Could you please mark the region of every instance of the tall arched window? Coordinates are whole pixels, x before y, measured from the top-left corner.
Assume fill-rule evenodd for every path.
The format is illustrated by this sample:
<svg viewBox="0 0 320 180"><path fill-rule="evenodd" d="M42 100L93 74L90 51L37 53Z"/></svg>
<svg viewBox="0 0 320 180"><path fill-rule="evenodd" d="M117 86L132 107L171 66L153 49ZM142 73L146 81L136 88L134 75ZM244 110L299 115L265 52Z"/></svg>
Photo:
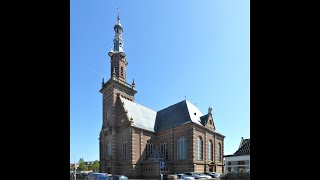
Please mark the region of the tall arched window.
<svg viewBox="0 0 320 180"><path fill-rule="evenodd" d="M123 160L128 160L128 143L126 139L124 139L122 145L122 154Z"/></svg>
<svg viewBox="0 0 320 180"><path fill-rule="evenodd" d="M109 143L107 141L103 150L104 152L105 150L105 154L108 155L108 145Z"/></svg>
<svg viewBox="0 0 320 180"><path fill-rule="evenodd" d="M111 143L109 140L107 143L107 155L111 156L111 150L112 148Z"/></svg>
<svg viewBox="0 0 320 180"><path fill-rule="evenodd" d="M115 72L118 77L119 74L119 67L117 66L115 66Z"/></svg>
<svg viewBox="0 0 320 180"><path fill-rule="evenodd" d="M183 136L179 138L177 142L177 156L178 160L185 160L186 158L186 140Z"/></svg>
<svg viewBox="0 0 320 180"><path fill-rule="evenodd" d="M221 156L222 148L221 150L222 146L221 148L221 143L218 143L218 161L222 162L221 161Z"/></svg>
<svg viewBox="0 0 320 180"><path fill-rule="evenodd" d="M160 151L162 155L163 155L165 159L168 159L168 155L167 144L165 141L163 141L160 146Z"/></svg>
<svg viewBox="0 0 320 180"><path fill-rule="evenodd" d="M197 160L202 160L202 150L203 146L202 139L200 136L197 138Z"/></svg>
<svg viewBox="0 0 320 180"><path fill-rule="evenodd" d="M148 140L146 146L146 159L148 159L151 155L153 150L153 146L150 140Z"/></svg>
<svg viewBox="0 0 320 180"><path fill-rule="evenodd" d="M211 161L212 161L212 148L213 150L212 145L213 144L211 140L209 140L208 143L208 160Z"/></svg>

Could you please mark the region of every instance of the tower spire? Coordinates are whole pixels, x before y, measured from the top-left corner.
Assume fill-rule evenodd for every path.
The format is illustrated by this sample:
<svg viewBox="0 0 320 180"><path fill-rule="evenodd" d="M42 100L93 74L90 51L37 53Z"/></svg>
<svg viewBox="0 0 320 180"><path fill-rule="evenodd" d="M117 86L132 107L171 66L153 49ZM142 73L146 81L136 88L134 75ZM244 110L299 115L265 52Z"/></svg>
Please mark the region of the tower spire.
<svg viewBox="0 0 320 180"><path fill-rule="evenodd" d="M120 22L120 19L119 10L117 7L118 14L116 19L117 19L115 24L114 27L115 34L113 40L113 49L110 50L108 54L111 58L111 77L119 78L121 81L126 82L126 66L128 63L126 59L126 55L123 49L123 40L122 36L123 28Z"/></svg>
<svg viewBox="0 0 320 180"><path fill-rule="evenodd" d="M119 52L123 52L123 42L122 35L123 29L121 25L120 20L119 9L117 8L118 13L116 22L114 28L115 34L113 42L114 42L114 47L113 51Z"/></svg>

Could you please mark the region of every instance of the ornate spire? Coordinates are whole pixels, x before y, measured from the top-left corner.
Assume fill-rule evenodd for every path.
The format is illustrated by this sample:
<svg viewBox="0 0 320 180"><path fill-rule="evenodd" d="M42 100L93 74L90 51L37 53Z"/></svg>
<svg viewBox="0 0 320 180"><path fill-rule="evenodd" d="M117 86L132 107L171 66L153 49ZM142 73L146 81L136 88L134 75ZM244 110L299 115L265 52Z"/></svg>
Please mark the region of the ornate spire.
<svg viewBox="0 0 320 180"><path fill-rule="evenodd" d="M113 51L119 52L123 52L123 42L122 35L123 29L120 22L120 17L119 12L118 10L117 20L114 27L115 34L113 42L114 42L114 47Z"/></svg>

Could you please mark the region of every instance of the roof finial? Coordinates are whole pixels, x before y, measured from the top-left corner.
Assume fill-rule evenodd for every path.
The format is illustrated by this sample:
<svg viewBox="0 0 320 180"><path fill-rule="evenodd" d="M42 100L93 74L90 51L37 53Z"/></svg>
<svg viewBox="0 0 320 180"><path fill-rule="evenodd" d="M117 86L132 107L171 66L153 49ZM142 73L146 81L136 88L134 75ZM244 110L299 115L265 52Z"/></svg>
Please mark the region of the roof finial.
<svg viewBox="0 0 320 180"><path fill-rule="evenodd" d="M133 79L132 86L133 90L135 87L134 77Z"/></svg>
<svg viewBox="0 0 320 180"><path fill-rule="evenodd" d="M185 99L186 101L186 97L185 95Z"/></svg>
<svg viewBox="0 0 320 180"><path fill-rule="evenodd" d="M209 105L208 112L208 114L212 114L212 109Z"/></svg>

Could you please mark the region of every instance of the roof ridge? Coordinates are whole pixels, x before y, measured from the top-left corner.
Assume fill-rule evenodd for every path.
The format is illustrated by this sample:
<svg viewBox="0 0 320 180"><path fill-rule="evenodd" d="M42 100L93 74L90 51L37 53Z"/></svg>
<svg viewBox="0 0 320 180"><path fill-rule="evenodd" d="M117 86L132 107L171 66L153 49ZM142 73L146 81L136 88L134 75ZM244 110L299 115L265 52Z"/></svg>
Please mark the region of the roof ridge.
<svg viewBox="0 0 320 180"><path fill-rule="evenodd" d="M167 109L171 107L176 105L185 101L186 101L188 100L183 100L179 102L172 105L168 106L167 107L162 109L156 112L159 112Z"/></svg>
<svg viewBox="0 0 320 180"><path fill-rule="evenodd" d="M125 100L132 103L136 104L147 109L151 110L155 112L158 112L154 110L145 106L135 102L127 100L127 99L120 97L121 100Z"/></svg>
<svg viewBox="0 0 320 180"><path fill-rule="evenodd" d="M184 101L187 102L185 104L187 108L189 118L191 123L195 123L192 121L192 117L190 115L190 110L188 106L188 103L192 104L190 102L185 99ZM200 123L201 123L201 122L200 121Z"/></svg>

